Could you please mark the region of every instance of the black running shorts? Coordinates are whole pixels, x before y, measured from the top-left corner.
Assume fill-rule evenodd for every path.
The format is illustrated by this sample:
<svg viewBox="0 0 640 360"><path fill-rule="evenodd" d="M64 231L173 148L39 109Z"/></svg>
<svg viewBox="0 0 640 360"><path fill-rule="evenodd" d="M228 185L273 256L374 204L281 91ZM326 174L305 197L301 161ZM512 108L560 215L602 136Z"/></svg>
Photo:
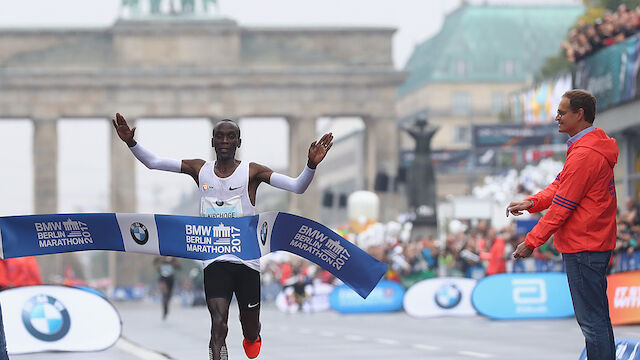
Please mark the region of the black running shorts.
<svg viewBox="0 0 640 360"><path fill-rule="evenodd" d="M224 298L230 301L235 293L240 311L247 311L259 310L261 293L260 290L260 272L252 269L245 265L229 262L219 261L209 264L204 270L204 277L205 293L206 299L217 298Z"/></svg>

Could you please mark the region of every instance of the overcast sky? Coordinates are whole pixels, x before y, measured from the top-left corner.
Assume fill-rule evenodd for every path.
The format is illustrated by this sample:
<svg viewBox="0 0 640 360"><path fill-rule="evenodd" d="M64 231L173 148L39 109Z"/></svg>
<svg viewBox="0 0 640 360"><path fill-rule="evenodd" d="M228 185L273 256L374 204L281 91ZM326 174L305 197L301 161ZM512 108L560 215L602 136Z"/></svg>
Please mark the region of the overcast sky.
<svg viewBox="0 0 640 360"><path fill-rule="evenodd" d="M307 26L331 25L352 26L390 26L398 29L394 39L394 64L401 69L416 45L434 35L440 29L445 15L460 5L458 0L219 0L221 16L233 19L243 26L269 25L274 26L298 25ZM108 211L109 174L108 135L111 128L107 121L74 121L59 121L58 131L59 149L58 171L59 175L59 211ZM118 17L120 0L0 0L0 27L109 27ZM0 215L25 214L33 211L31 135L33 127L26 121L0 121L0 162L6 166L0 179ZM185 122L179 123L168 121L142 121L136 134L145 146L160 155L177 159L202 157L210 158L209 136L211 127L208 122L195 120ZM148 171L140 165L136 168L139 212L169 212L177 200L186 193L196 191L193 181L185 176ZM285 168L287 164L286 126L282 123L246 122L241 123L243 131L243 158L263 163L274 168ZM259 146L252 147L246 144L260 145L262 135L273 132L279 145L270 147L268 152ZM500 3L575 3L579 0L505 1Z"/></svg>

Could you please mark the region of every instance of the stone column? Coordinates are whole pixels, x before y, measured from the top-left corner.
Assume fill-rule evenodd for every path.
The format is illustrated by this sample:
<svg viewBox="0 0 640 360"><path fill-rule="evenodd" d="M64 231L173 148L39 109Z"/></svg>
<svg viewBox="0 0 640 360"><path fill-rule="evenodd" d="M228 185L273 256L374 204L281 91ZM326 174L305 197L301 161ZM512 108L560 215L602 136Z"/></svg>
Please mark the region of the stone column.
<svg viewBox="0 0 640 360"><path fill-rule="evenodd" d="M307 163L309 146L316 139L315 128L317 116L307 116L303 117L294 117L288 118L289 130L289 176L296 177L301 173ZM312 219L317 220L320 213L320 192L314 180L304 194L295 194L291 193L289 199L289 212ZM322 171L322 164L320 164L317 171Z"/></svg>
<svg viewBox="0 0 640 360"><path fill-rule="evenodd" d="M57 213L58 199L58 183L57 179L58 151L57 119L33 118L33 151L34 187L34 212L37 214L48 214ZM64 261L64 254L55 254L51 255L39 256L37 260L43 275L43 280L46 282L54 281L63 275Z"/></svg>
<svg viewBox="0 0 640 360"><path fill-rule="evenodd" d="M390 116L386 117L371 117L363 118L366 127L365 132L365 165L365 185L368 190L374 191L375 180L377 174L383 173L389 176L389 185L388 192L380 191L376 191L380 199L380 221L386 221L395 219L403 203L401 198L398 194L394 193L392 185L397 174L398 160L398 128L394 117Z"/></svg>
<svg viewBox="0 0 640 360"><path fill-rule="evenodd" d="M110 203L111 211L116 212L135 212L137 207L135 185L135 162L137 161L127 146L118 136L115 130L112 126L110 129L110 191ZM135 121L127 120L128 124L132 129L135 125Z"/></svg>
<svg viewBox="0 0 640 360"><path fill-rule="evenodd" d="M34 209L36 214L56 213L58 204L58 185L57 176L58 154L57 119L33 119L34 130L33 133L33 154L34 176Z"/></svg>
<svg viewBox="0 0 640 360"><path fill-rule="evenodd" d="M135 169L135 162L137 161L127 146L118 136L115 130L111 127L110 132L110 207L112 212L135 212L137 207L136 194ZM115 252L108 252L108 267L109 277L112 282L112 286L119 285L134 285L138 280L138 271L142 263L150 262L145 258L137 254L127 254ZM132 129L135 125L135 121L128 119L127 122Z"/></svg>

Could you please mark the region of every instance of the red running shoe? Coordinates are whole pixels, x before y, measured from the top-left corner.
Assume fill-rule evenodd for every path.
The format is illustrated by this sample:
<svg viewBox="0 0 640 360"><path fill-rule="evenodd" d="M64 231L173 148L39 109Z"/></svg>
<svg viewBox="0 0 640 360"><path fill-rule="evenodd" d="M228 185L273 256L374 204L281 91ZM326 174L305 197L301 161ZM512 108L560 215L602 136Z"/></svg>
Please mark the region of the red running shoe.
<svg viewBox="0 0 640 360"><path fill-rule="evenodd" d="M242 343L245 353L249 359L253 359L257 357L259 355L261 347L261 336L259 336L256 340L252 342L245 338Z"/></svg>

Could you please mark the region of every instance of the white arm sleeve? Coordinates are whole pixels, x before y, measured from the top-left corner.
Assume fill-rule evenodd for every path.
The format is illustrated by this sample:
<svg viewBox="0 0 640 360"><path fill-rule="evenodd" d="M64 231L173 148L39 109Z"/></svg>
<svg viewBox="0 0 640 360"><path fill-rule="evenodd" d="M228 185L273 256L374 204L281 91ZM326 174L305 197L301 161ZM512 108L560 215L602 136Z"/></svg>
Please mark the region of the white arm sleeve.
<svg viewBox="0 0 640 360"><path fill-rule="evenodd" d="M298 194L302 194L306 190L310 184L315 174L315 170L305 166L305 167L301 174L295 179L285 175L274 172L271 175L269 184L277 188L293 192Z"/></svg>
<svg viewBox="0 0 640 360"><path fill-rule="evenodd" d="M182 162L178 160L160 158L143 147L138 143L136 145L130 148L130 149L134 156L148 168L153 169L175 172L181 173L181 168Z"/></svg>

